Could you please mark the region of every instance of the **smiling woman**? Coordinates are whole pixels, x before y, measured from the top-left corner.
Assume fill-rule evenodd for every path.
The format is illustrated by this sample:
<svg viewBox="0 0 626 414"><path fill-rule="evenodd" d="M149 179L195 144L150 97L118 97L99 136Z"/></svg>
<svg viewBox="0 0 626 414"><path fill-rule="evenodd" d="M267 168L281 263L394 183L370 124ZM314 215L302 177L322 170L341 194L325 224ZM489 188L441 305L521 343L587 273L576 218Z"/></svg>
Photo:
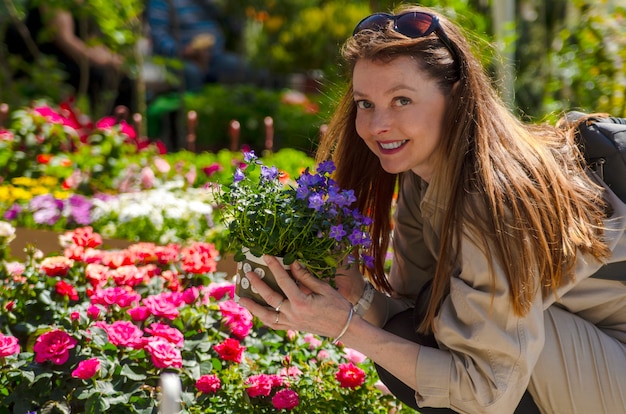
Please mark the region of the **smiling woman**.
<svg viewBox="0 0 626 414"><path fill-rule="evenodd" d="M377 155L384 170L392 174L411 170L428 181L434 171L436 150L439 143L440 131L446 103L446 98L437 83L424 74L413 59L402 56L389 63L367 60L361 60L356 63L353 73L353 93L357 109L356 124L357 132L373 153Z"/></svg>
<svg viewBox="0 0 626 414"><path fill-rule="evenodd" d="M297 263L291 266L292 279L273 257L264 257L282 292L274 291L253 272L246 274L253 288L277 310L242 298L240 303L270 326L334 337L371 358L378 366L379 375L395 395L419 412L510 413L555 413L622 412L626 402L626 286L623 282L592 277L605 263L626 261L626 205L591 171L586 170L584 159L574 139L574 131L547 125L526 125L515 118L498 96L461 28L428 8L402 6L395 15L377 13L363 19L341 49L351 74L350 84L319 146L318 162L332 158L337 168L333 176L340 187L354 190L358 210L371 216L372 262L360 269L337 268L336 289L314 277ZM391 244L394 255L390 273L385 273L386 255Z"/></svg>

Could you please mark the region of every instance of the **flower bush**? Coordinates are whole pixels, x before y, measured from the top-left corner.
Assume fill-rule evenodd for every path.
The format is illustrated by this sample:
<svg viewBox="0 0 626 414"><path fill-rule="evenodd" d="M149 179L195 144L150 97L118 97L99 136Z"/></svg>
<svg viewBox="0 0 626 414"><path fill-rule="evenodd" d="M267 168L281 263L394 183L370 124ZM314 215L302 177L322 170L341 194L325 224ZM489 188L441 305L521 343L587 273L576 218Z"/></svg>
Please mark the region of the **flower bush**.
<svg viewBox="0 0 626 414"><path fill-rule="evenodd" d="M24 263L3 261L0 267L0 412L25 413L77 412L84 413L154 413L158 411L160 394L159 379L162 373L175 373L180 379L182 413L265 413L291 411L295 413L388 413L402 408L379 384L372 364L363 355L340 344L335 346L324 338L290 331L274 331L264 326L233 300L234 285L215 269L219 256L214 245L205 242L159 245L152 243L137 243L123 250L101 250L102 237L88 227L81 227L67 235L68 242L62 255L40 258L33 249Z"/></svg>
<svg viewBox="0 0 626 414"><path fill-rule="evenodd" d="M336 169L331 161L318 164L316 174L307 169L295 180L296 185L291 185L288 178L281 176L277 167L268 167L251 152L247 152L241 168L236 171L232 183L217 194L222 214L221 218L228 228L229 247L235 250L235 261L244 261L244 250L248 250L257 257L267 254L283 258L283 264L288 265L299 259L318 278L332 278L337 268L356 251L369 248L371 241L367 229L372 220L362 215L356 208L351 208L356 199L352 190L341 189L329 175ZM359 258L367 262L371 258L364 256Z"/></svg>

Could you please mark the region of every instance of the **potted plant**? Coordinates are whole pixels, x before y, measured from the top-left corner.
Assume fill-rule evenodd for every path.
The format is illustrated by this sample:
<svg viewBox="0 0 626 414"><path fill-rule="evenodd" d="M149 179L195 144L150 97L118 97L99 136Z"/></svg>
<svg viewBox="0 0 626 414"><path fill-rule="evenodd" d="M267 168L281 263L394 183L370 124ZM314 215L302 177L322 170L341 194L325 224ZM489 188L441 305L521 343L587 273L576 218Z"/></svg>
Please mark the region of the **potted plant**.
<svg viewBox="0 0 626 414"><path fill-rule="evenodd" d="M264 255L270 255L280 257L286 267L298 259L316 277L329 280L331 284L338 266L357 262L369 264L370 258L363 253L372 245L367 229L371 222L370 218L362 215L353 205L356 199L352 190L341 189L331 177L335 167L331 160L317 164L316 173L306 168L295 181L274 167L264 165L253 152L244 152L244 163L235 171L232 183L222 189L216 196L222 210L221 218L228 229L227 242L234 255L235 261L240 262L236 294L249 296L263 304L261 297L251 290L245 275L246 271L255 270L272 287L279 289L269 276L269 270L257 259Z"/></svg>

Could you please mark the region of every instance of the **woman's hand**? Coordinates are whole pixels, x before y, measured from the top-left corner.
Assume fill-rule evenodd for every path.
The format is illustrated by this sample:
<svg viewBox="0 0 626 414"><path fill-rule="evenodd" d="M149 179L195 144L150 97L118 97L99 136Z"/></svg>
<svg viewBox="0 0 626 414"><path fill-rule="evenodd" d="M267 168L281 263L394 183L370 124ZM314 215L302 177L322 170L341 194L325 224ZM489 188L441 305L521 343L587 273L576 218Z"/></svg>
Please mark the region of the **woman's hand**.
<svg viewBox="0 0 626 414"><path fill-rule="evenodd" d="M353 264L349 265L346 263L342 267L337 269L335 280L335 285L337 289L350 303L355 304L357 303L364 291L365 287L365 280L363 276L360 272L358 264Z"/></svg>
<svg viewBox="0 0 626 414"><path fill-rule="evenodd" d="M327 283L316 278L297 262L291 265L293 280L274 257L264 256L264 260L273 273L277 283L285 295L273 290L253 272L247 272L246 276L254 288L270 306L263 306L248 298L240 298L239 303L245 307L265 324L275 329L285 330L289 329L311 333L327 337L335 337L340 333L347 320L351 305L340 293Z"/></svg>

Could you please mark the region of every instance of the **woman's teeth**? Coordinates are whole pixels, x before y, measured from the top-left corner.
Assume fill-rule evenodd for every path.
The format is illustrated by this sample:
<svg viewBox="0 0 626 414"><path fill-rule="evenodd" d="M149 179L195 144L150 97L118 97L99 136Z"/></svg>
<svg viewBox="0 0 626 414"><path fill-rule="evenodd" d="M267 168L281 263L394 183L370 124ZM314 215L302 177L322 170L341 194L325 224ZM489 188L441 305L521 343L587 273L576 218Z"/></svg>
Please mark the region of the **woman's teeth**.
<svg viewBox="0 0 626 414"><path fill-rule="evenodd" d="M388 150L390 150L398 148L408 141L406 140L404 140L402 141L391 142L383 143L381 141L380 145L383 149Z"/></svg>

